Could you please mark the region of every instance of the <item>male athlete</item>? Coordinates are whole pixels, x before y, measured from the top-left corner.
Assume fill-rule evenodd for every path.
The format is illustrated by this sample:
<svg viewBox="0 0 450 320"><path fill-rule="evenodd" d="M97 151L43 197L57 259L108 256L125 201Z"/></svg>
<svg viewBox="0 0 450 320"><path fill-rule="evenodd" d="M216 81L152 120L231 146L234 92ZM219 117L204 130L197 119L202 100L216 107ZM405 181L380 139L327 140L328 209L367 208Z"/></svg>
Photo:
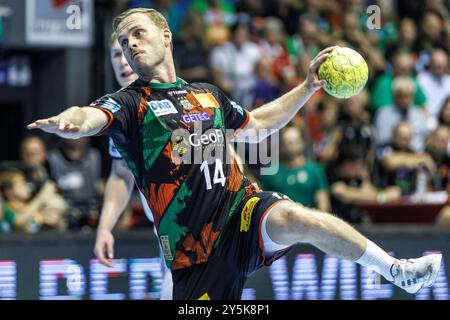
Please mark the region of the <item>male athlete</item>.
<svg viewBox="0 0 450 320"><path fill-rule="evenodd" d="M128 202L132 193L134 185L134 178L132 173L116 148L111 138L109 140L109 153L112 159L112 163L111 172L108 178L105 189L105 193L95 247L95 252L100 262L105 265L111 267L113 266L112 259L114 254L113 245L113 239L110 230L112 230ZM138 78L127 62L114 32L111 37L110 46L110 58L116 80L122 88L128 86ZM172 285L171 272L163 262L162 266L163 276L163 280L161 288L161 300L168 300L172 298ZM140 193L142 204L146 215L153 223L153 216L144 196ZM105 257L105 251L107 252L109 259Z"/></svg>
<svg viewBox="0 0 450 320"><path fill-rule="evenodd" d="M230 164L220 156L226 152L226 142L233 138L239 141L249 139L256 143L265 136L254 133L264 129L279 129L286 125L311 96L326 83L318 79L316 70L335 47L325 49L311 62L307 78L303 83L281 97L250 112L231 101L215 86L203 83L188 84L176 77L172 54L172 35L164 17L155 10L138 8L126 11L114 19L113 26L126 59L140 78L127 87L99 99L87 107L72 107L54 117L39 120L29 125L29 129L38 128L65 138L76 138L101 134L109 134L133 174L138 187L145 196L152 212L167 266L172 270L174 299L240 299L246 277L262 266L268 266L296 243L306 243L316 246L327 254L352 261L376 271L408 292L415 293L423 286L432 286L439 270L442 255L433 254L417 259L401 260L395 259L343 221L329 214L306 208L275 192L264 192L255 187L242 175L235 161ZM227 136L227 129L238 130ZM110 229L98 230L107 234Z"/></svg>

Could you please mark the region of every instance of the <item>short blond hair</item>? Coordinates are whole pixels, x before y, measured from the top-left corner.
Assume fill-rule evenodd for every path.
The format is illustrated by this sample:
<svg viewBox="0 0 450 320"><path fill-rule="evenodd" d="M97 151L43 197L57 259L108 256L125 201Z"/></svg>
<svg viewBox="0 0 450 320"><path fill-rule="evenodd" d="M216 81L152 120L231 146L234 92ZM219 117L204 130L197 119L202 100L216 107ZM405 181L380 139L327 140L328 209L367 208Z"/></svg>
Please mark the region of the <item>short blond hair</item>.
<svg viewBox="0 0 450 320"><path fill-rule="evenodd" d="M109 41L109 47L111 50L114 45L115 41L117 41L117 37L115 32L113 31L110 36Z"/></svg>
<svg viewBox="0 0 450 320"><path fill-rule="evenodd" d="M137 13L141 13L149 17L150 20L158 27L162 29L166 29L164 28L170 29L168 25L168 23L166 19L161 13L154 9L146 8L133 8L125 11L120 14L114 18L112 25L113 29L116 33L118 25L126 18L131 15Z"/></svg>

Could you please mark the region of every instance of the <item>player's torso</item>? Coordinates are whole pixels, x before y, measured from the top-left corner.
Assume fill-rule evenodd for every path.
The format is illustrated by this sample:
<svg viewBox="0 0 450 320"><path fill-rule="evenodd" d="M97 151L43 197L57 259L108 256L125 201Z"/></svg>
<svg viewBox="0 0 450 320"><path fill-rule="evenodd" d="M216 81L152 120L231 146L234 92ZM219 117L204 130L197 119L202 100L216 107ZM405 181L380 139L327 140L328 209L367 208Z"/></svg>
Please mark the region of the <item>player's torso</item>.
<svg viewBox="0 0 450 320"><path fill-rule="evenodd" d="M141 95L137 125L139 130L135 132L140 143L141 158L133 161L136 167L138 186L146 198L152 211L166 259L175 269L185 267L197 262L205 261L226 222L234 200L243 196L242 184L243 178L242 173L237 170L237 165L227 164L226 150L227 146L223 112L218 97L210 90L197 85L158 89L145 87L138 89Z"/></svg>

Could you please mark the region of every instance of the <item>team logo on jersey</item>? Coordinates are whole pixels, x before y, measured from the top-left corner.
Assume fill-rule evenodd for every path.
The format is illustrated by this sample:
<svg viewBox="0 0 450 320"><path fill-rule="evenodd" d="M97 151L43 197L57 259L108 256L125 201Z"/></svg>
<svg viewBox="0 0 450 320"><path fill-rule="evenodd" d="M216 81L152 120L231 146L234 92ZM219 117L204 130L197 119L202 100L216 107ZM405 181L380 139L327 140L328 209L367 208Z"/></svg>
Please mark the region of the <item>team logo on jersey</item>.
<svg viewBox="0 0 450 320"><path fill-rule="evenodd" d="M166 99L165 100L157 101L149 101L148 104L149 106L157 117L169 114L174 114L178 113L178 111L175 107L172 102Z"/></svg>
<svg viewBox="0 0 450 320"><path fill-rule="evenodd" d="M210 119L209 115L205 112L201 113L186 114L182 115L182 118L185 123L188 124L196 122L202 122Z"/></svg>
<svg viewBox="0 0 450 320"><path fill-rule="evenodd" d="M201 106L205 108L219 108L219 104L215 98L211 93L206 93L196 94L194 93L193 95L194 97Z"/></svg>
<svg viewBox="0 0 450 320"><path fill-rule="evenodd" d="M242 210L241 215L240 233L241 232L248 232L249 228L250 228L252 212L254 210L256 203L261 199L257 197L252 197L254 198L249 199Z"/></svg>
<svg viewBox="0 0 450 320"><path fill-rule="evenodd" d="M180 100L180 104L182 105L184 109L188 111L192 109L193 109L193 107L189 102L188 100L182 99L184 100Z"/></svg>

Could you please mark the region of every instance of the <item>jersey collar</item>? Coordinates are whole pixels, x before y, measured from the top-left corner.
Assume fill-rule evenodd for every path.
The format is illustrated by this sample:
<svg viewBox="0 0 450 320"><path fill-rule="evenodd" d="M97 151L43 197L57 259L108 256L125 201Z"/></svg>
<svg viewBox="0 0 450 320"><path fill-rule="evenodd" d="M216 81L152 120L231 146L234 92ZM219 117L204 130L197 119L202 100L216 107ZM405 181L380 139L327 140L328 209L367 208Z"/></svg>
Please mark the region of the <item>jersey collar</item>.
<svg viewBox="0 0 450 320"><path fill-rule="evenodd" d="M166 89L181 88L185 81L178 77L177 78L176 82L172 83L165 83L151 82L145 81L139 78L138 81L148 86L153 89Z"/></svg>

